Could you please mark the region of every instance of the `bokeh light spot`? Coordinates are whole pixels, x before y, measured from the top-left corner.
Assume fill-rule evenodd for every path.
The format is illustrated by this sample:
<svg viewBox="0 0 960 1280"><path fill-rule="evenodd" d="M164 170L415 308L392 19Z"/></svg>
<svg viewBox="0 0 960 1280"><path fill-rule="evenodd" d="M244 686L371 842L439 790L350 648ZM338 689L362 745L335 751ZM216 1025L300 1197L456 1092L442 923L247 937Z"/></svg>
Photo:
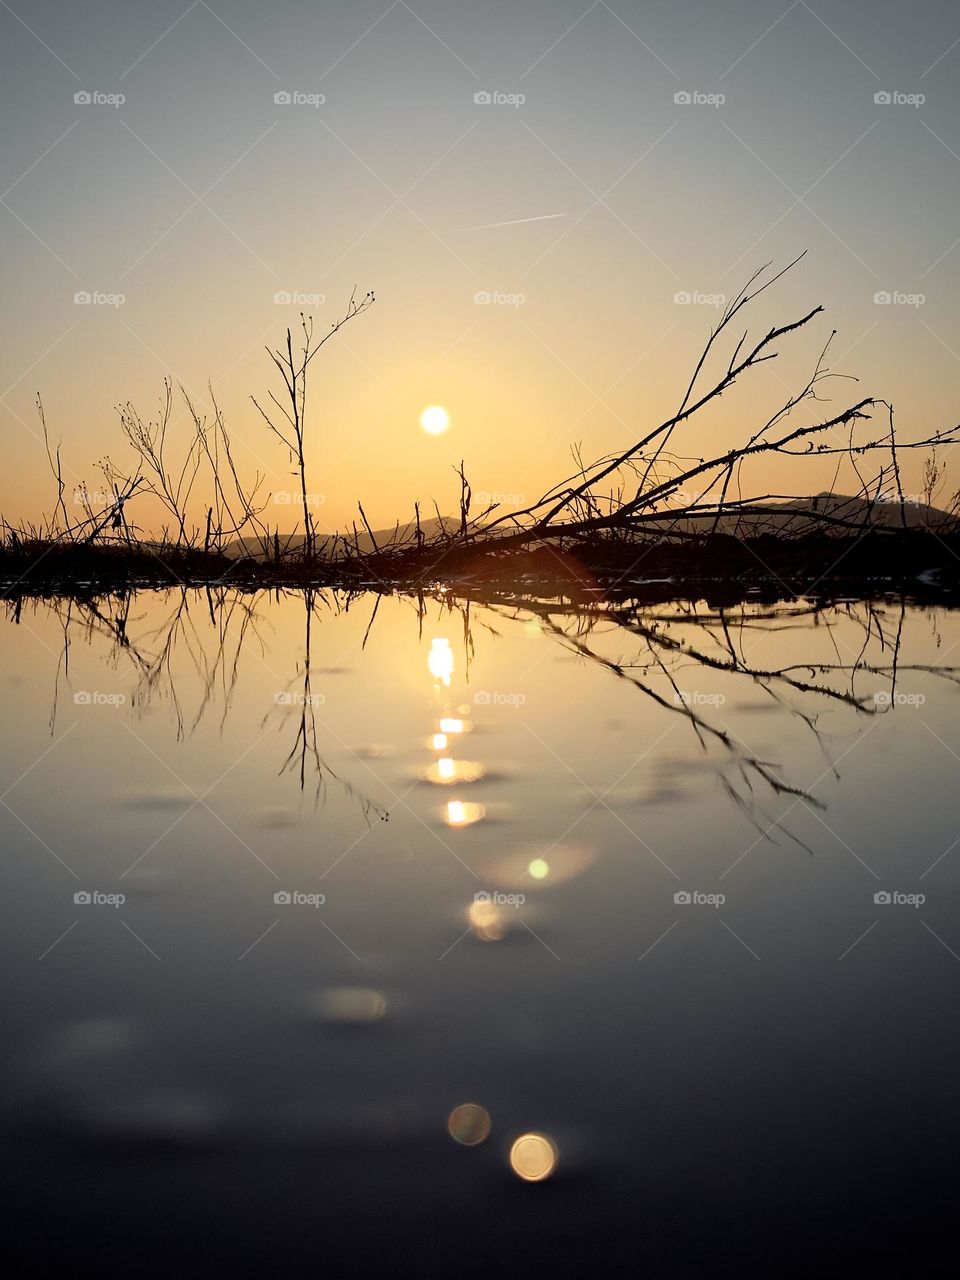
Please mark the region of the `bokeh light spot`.
<svg viewBox="0 0 960 1280"><path fill-rule="evenodd" d="M496 942L502 940L506 933L506 924L503 913L496 905L490 902L475 899L470 905L468 912L468 919L471 930L477 939L484 942Z"/></svg>
<svg viewBox="0 0 960 1280"><path fill-rule="evenodd" d="M553 1173L558 1159L558 1151L551 1139L543 1134L531 1132L522 1135L516 1139L511 1148L509 1157L512 1170L523 1180L533 1182L543 1181Z"/></svg>
<svg viewBox="0 0 960 1280"><path fill-rule="evenodd" d="M453 1139L463 1145L471 1147L479 1145L488 1137L491 1130L491 1118L482 1106L472 1103L465 1103L454 1108L448 1118L448 1131Z"/></svg>

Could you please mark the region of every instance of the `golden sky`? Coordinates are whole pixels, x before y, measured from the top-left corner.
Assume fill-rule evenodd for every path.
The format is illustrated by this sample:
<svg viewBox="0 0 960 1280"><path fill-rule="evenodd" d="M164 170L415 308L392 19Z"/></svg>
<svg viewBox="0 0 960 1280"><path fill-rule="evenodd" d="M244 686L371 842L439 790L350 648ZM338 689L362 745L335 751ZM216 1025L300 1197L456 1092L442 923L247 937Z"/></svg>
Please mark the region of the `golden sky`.
<svg viewBox="0 0 960 1280"><path fill-rule="evenodd" d="M149 417L167 374L202 401L212 380L246 472L261 471L275 496L296 487L286 455L248 399L279 387L264 351L305 308L323 330L356 288L376 290L377 305L338 336L314 365L308 452L317 528L330 530L355 518L358 498L377 527L409 516L415 499L453 510L458 486L451 468L463 458L477 494L528 502L569 469L569 447L580 441L588 458L625 445L675 408L697 350L727 297L762 263L809 255L755 315L761 329L824 302L820 324L677 446L695 456L738 440L807 373L831 327L839 329L832 366L862 382L835 384L824 417L868 393L893 399L903 433L925 434L954 421L958 364L960 133L956 82L960 17L952 5L928 0L910 8L885 0L639 4L562 0L467 4L434 0L256 4L248 0L134 6L110 0L93 11L57 0L0 10L5 118L0 226L5 268L0 416L5 465L0 476L0 513L26 519L52 504L33 398L41 392L69 486L98 487L97 458L127 462L114 406L130 400ZM826 470L758 473L756 490L815 491L830 480ZM419 428L421 410L436 403L449 411L450 429L434 437ZM267 509L272 523L291 528L291 509L279 501ZM905 488L920 489L919 458L905 464ZM171 443L185 448L189 422L180 414ZM960 484L960 469L948 459L948 490Z"/></svg>

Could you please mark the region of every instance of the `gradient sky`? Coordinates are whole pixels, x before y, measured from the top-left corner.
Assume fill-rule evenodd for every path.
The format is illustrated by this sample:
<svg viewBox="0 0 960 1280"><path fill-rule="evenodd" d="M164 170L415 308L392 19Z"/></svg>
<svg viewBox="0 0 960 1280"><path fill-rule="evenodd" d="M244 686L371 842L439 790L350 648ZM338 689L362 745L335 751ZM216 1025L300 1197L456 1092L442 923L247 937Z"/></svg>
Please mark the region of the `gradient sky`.
<svg viewBox="0 0 960 1280"><path fill-rule="evenodd" d="M41 392L54 439L62 439L66 482L97 487L96 458L126 462L114 406L128 399L149 415L167 373L199 397L213 380L246 470L261 469L274 492L294 487L285 452L265 431L248 397L274 385L263 344L278 341L300 308L274 301L277 292L324 295L316 323L327 326L354 287L379 299L316 364L309 454L318 528L330 529L354 516L358 497L377 526L408 515L415 498L455 507L454 464L464 457L475 491L532 499L568 469L570 445L580 440L588 457L623 446L675 406L696 350L718 313L709 304L678 305L676 293L731 294L759 264L809 254L757 316L758 325L788 319L820 301L829 308L821 328L798 343L798 360L767 367L689 439L689 453L724 447L808 367L830 326L838 329L833 366L862 380L834 386L837 403L873 393L893 399L904 433L925 433L955 422L960 354L960 7L945 0L666 0L332 1L174 0L0 0L0 90L4 111L0 220L4 283L0 361L0 513L17 520L52 504L33 401ZM449 408L451 431L429 438L418 427L420 409L434 402ZM811 492L828 478L811 470L794 478L772 469L761 482ZM125 295L122 306L74 304L78 291ZM274 104L276 92L326 95L322 106ZM522 105L474 103L481 91L526 96ZM874 303L879 291L925 296L922 305ZM522 305L474 303L476 292L522 295ZM126 95L121 106L73 101L80 92ZM720 106L674 102L678 92L726 97ZM925 96L922 105L874 102L877 93ZM906 488L919 489L919 458L905 467ZM960 487L960 462L948 461L948 489ZM270 520L289 528L290 512L275 507Z"/></svg>

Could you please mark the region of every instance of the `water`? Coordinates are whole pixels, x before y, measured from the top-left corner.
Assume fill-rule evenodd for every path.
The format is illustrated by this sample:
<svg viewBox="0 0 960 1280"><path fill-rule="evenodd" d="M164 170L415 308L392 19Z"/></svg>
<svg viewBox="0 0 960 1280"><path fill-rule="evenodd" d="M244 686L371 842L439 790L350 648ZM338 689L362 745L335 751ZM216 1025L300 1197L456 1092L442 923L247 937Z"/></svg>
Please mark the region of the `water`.
<svg viewBox="0 0 960 1280"><path fill-rule="evenodd" d="M724 1262L766 1274L805 1267L808 1253L838 1268L949 1256L948 1201L956 1184L960 866L955 800L960 762L960 615L895 602L611 605L484 594L473 600L173 592L110 600L22 602L0 631L4 733L1 744L4 1198L23 1240L63 1263L80 1233L130 1265L183 1259L245 1268L322 1263L338 1271L478 1275L644 1268L684 1276Z"/></svg>

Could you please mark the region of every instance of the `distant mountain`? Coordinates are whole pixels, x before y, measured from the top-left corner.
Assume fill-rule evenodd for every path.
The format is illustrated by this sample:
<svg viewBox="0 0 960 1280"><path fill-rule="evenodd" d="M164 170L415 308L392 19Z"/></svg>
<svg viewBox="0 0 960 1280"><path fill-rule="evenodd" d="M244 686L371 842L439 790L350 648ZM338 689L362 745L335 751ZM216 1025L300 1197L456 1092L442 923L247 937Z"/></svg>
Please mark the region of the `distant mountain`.
<svg viewBox="0 0 960 1280"><path fill-rule="evenodd" d="M755 514L723 516L718 527L721 531L746 536L765 533L798 535L811 531L822 516L856 525L867 523L889 527L928 528L936 530L956 529L960 523L956 517L935 507L912 501L872 501L857 497L826 492L809 497L756 504ZM707 515L684 521L692 530L712 522L713 516ZM845 530L838 524L835 529L839 535Z"/></svg>
<svg viewBox="0 0 960 1280"><path fill-rule="evenodd" d="M415 520L389 529L374 530L373 534L377 547L382 549L394 542L413 542L416 532ZM225 549L226 556L237 558L245 556L255 559L263 558L261 539L254 537L246 537L229 543ZM430 540L443 529L452 534L459 529L459 519L451 517L421 519L420 526L425 539ZM343 534L316 533L317 554L323 557L334 555L334 538L337 544L336 551L343 553ZM280 552L288 554L298 551L303 545L304 539L302 534L287 535L279 533ZM362 527L358 527L357 544L361 553L369 553L375 549L370 536ZM354 546L353 529L348 534L350 547ZM271 541L270 557L273 554Z"/></svg>
<svg viewBox="0 0 960 1280"><path fill-rule="evenodd" d="M935 507L911 501L872 502L844 495L822 493L809 497L758 503L751 514L723 514L717 526L719 532L746 537L766 533L796 536L813 530L822 515L857 525L870 523L892 527L927 528L940 531L960 529L960 519ZM374 530L373 537L381 550L392 543L413 541L416 527L412 521L394 528ZM228 544L226 554L232 557L263 558L260 539L247 537ZM459 528L459 518L434 517L420 522L424 537L429 541L443 529L453 535ZM715 515L685 516L677 512L677 528L686 532L700 532L713 525ZM343 553L343 533L317 535L317 551L320 556L332 556L335 549ZM281 552L295 552L303 546L303 535L279 535ZM373 552L374 544L366 530L358 530L358 544L361 554ZM835 531L841 535L845 530L838 524ZM666 520L650 527L665 527ZM353 547L352 529L348 538Z"/></svg>

